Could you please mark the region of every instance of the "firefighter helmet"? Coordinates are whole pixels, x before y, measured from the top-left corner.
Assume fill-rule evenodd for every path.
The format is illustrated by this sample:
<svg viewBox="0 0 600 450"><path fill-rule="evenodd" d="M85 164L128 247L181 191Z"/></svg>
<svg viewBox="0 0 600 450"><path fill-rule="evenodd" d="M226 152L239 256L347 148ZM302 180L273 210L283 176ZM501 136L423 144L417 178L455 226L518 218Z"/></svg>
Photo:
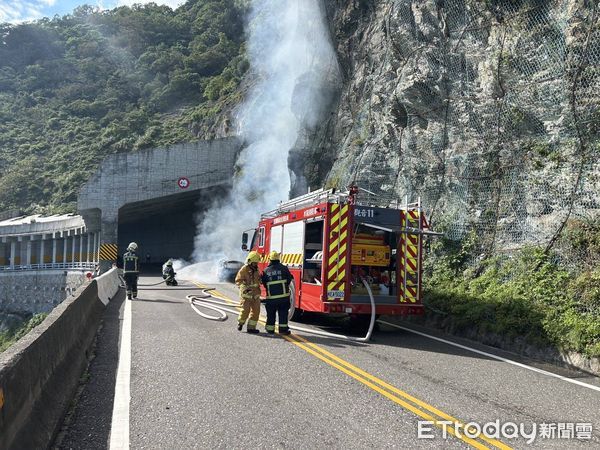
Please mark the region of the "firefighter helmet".
<svg viewBox="0 0 600 450"><path fill-rule="evenodd" d="M171 266L173 265L173 261L170 259L166 262L166 266Z"/></svg>
<svg viewBox="0 0 600 450"><path fill-rule="evenodd" d="M280 260L280 253L276 251L271 251L269 255L269 260Z"/></svg>
<svg viewBox="0 0 600 450"><path fill-rule="evenodd" d="M132 242L128 245L127 250L130 251L136 251L138 249L138 245L134 242Z"/></svg>
<svg viewBox="0 0 600 450"><path fill-rule="evenodd" d="M251 251L248 255L246 259L246 263L248 264L252 263L256 263L260 262L261 258L259 253L255 251Z"/></svg>

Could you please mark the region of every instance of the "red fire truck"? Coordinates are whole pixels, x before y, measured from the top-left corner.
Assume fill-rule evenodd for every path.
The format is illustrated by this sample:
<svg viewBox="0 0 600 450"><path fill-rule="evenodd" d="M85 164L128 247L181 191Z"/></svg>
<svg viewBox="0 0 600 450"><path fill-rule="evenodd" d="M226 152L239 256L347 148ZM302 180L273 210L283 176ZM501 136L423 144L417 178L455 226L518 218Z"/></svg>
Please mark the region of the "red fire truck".
<svg viewBox="0 0 600 450"><path fill-rule="evenodd" d="M423 313L421 294L423 235L438 233L429 232L429 227L419 201L414 204L375 206L370 202L361 202L358 187L353 187L347 192L338 192L334 189L316 191L280 204L277 209L263 214L248 246L249 231L242 234L242 249L256 251L262 256L261 271L268 263L268 253L274 250L280 252L282 263L288 266L294 278L291 288L291 299L296 312L309 311L325 313L344 313L355 316L371 314L371 302L363 280L369 284L376 306L376 314L397 315L414 315Z"/></svg>

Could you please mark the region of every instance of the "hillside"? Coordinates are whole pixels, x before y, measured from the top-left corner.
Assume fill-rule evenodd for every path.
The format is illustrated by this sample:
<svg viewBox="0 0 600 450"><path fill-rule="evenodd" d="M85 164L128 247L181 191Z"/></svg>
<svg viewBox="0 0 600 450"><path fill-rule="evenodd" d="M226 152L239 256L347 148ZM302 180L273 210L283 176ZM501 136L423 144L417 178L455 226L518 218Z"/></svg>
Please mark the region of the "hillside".
<svg viewBox="0 0 600 450"><path fill-rule="evenodd" d="M41 213L74 212L77 192L104 157L110 154L137 150L210 137L215 133L216 116L240 100L236 89L247 68L243 50L245 9L235 0L197 0L188 2L176 10L153 4L126 7L100 12L82 6L69 15L20 25L0 24L2 39L0 43L0 211L12 209Z"/></svg>
<svg viewBox="0 0 600 450"><path fill-rule="evenodd" d="M420 198L435 230L445 232L443 239L426 243L425 300L431 322L448 331L525 352L533 345L600 357L600 8L597 1L583 0L351 0L304 1L293 5L310 19L294 25L296 35L309 35L323 11L337 60L308 46L284 41L281 53L271 29L246 42L243 31L247 10L242 0L191 0L175 11L154 5L97 12L83 8L68 16L15 27L4 25L0 47L0 211L17 208L32 212L72 211L77 190L105 155L234 133L239 125L271 143L284 168L266 170L254 152L245 173L260 174L262 185L290 186L296 194L323 185L343 188L355 182L381 199ZM265 1L268 13L253 19L268 26L278 19L278 3ZM236 123L231 112L246 98L257 99L246 106L246 123ZM313 66L296 73L290 59L313 60ZM266 67L248 71L245 49ZM287 90L283 100L268 75ZM256 197L237 194L236 199L245 205ZM241 220L239 204L231 220ZM289 128L295 133L272 137Z"/></svg>

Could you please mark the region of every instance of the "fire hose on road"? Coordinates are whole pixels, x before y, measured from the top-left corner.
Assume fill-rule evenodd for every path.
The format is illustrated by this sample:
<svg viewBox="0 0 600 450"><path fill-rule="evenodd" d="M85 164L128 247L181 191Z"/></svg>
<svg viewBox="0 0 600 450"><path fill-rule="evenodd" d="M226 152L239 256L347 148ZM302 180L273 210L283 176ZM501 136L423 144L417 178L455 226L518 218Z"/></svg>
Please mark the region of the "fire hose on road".
<svg viewBox="0 0 600 450"><path fill-rule="evenodd" d="M204 288L201 295L193 294L187 295L186 297L190 302L192 309L201 316L209 320L224 321L228 318L228 313L237 314L236 310L232 309L232 305L223 301L217 300L208 292L214 288ZM214 311L219 314L216 316L206 314L197 308L200 307Z"/></svg>
<svg viewBox="0 0 600 450"><path fill-rule="evenodd" d="M152 284L139 284L136 286L141 287L146 287L157 286L166 282L165 281L164 279L159 282ZM124 278L122 274L118 273L120 274L118 276L121 284L120 285L121 288L125 288L126 287L126 283Z"/></svg>
<svg viewBox="0 0 600 450"><path fill-rule="evenodd" d="M228 313L237 314L238 312L232 304L217 299L209 293L215 288L204 288L202 295L191 294L186 297L189 301L192 308L195 312L206 319L218 321L225 321L228 317ZM369 328L365 337L356 337L322 331L288 324L290 329L320 336L328 337L355 342L368 342L371 338L375 323L376 317L376 307L373 295L369 285L363 278L362 281L368 292L371 305L371 316ZM204 308L215 312L219 315L213 315L203 312L198 308ZM293 307L290 312L293 313Z"/></svg>

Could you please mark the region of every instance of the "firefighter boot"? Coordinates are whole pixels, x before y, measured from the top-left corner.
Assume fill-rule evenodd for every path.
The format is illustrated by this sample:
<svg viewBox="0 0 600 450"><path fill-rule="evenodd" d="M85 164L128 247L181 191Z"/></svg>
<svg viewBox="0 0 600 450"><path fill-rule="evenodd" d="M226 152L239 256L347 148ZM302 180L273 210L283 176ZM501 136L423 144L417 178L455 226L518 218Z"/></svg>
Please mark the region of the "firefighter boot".
<svg viewBox="0 0 600 450"><path fill-rule="evenodd" d="M243 323L238 323L237 328L238 331L242 331L243 325Z"/></svg>
<svg viewBox="0 0 600 450"><path fill-rule="evenodd" d="M257 322L258 324L257 320L253 320L252 317L254 314L254 312L249 321L248 319L247 332L253 334L259 333L259 330L256 328Z"/></svg>

